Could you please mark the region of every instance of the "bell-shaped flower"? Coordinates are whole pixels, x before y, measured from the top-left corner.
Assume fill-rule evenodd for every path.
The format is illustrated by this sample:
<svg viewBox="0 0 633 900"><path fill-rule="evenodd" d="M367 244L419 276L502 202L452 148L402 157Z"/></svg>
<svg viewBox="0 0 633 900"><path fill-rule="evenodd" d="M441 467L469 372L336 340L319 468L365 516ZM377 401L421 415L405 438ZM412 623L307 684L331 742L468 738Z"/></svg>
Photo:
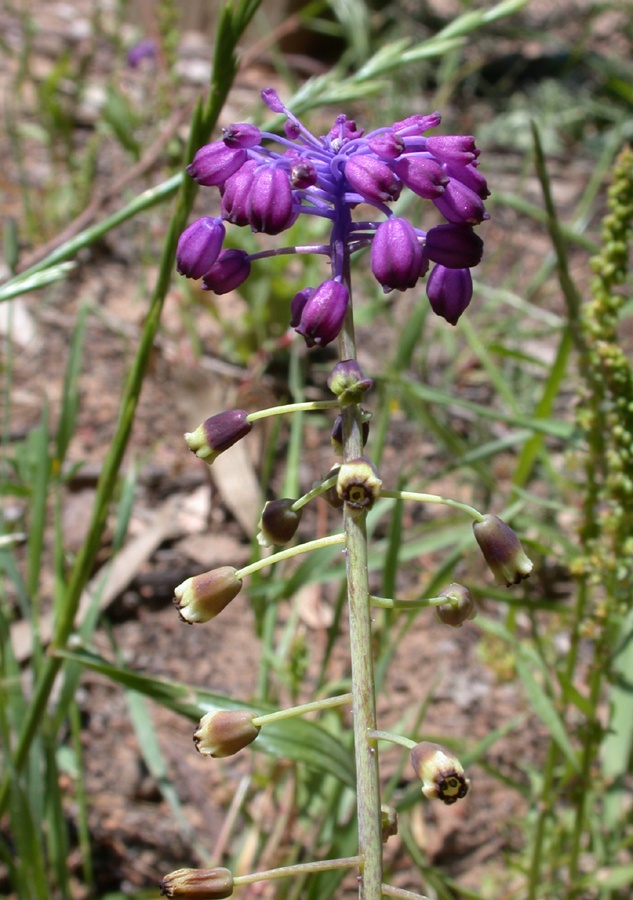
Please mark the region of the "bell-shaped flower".
<svg viewBox="0 0 633 900"><path fill-rule="evenodd" d="M206 713L200 721L198 729L194 732L194 743L199 753L216 758L224 758L233 755L254 741L258 736L260 728L254 725L252 720L256 717L254 713L244 710L217 710Z"/></svg>
<svg viewBox="0 0 633 900"><path fill-rule="evenodd" d="M364 154L359 154L352 157L346 162L344 172L347 180L353 191L359 194L365 199L371 202L384 203L394 201L398 198L402 186L391 167L384 162L372 156Z"/></svg>
<svg viewBox="0 0 633 900"><path fill-rule="evenodd" d="M203 290L208 290L219 295L225 294L235 289L247 279L251 270L251 263L248 255L245 251L237 249L228 249L221 252L218 258L203 278L202 283Z"/></svg>
<svg viewBox="0 0 633 900"><path fill-rule="evenodd" d="M475 145L475 140L473 136L438 135L429 137L426 146L428 151L441 161L463 166L473 162L479 156L480 152Z"/></svg>
<svg viewBox="0 0 633 900"><path fill-rule="evenodd" d="M235 123L223 129L223 141L227 147L234 148L252 148L261 144L261 134L260 129L251 124L245 123Z"/></svg>
<svg viewBox="0 0 633 900"><path fill-rule="evenodd" d="M257 539L260 546L267 547L275 545L282 546L288 543L294 536L300 523L303 511L301 508L297 510L293 509L296 500L289 498L282 498L276 500L268 501L265 505L259 523L259 532Z"/></svg>
<svg viewBox="0 0 633 900"><path fill-rule="evenodd" d="M344 284L334 280L327 280L315 289L307 288L295 295L291 304L291 326L303 336L308 347L316 345L324 347L337 337L344 321L350 296Z"/></svg>
<svg viewBox="0 0 633 900"><path fill-rule="evenodd" d="M248 211L248 203L255 170L258 162L249 159L229 178L225 182L221 189L222 197L222 218L232 224L242 227L249 224Z"/></svg>
<svg viewBox="0 0 633 900"><path fill-rule="evenodd" d="M237 576L237 570L229 566L224 566L189 578L175 588L175 602L181 619L188 624L198 624L207 622L216 617L237 595L241 591L242 581Z"/></svg>
<svg viewBox="0 0 633 900"><path fill-rule="evenodd" d="M426 292L433 311L451 324L456 325L460 317L468 306L472 298L473 286L469 269L452 269L439 265L435 265L430 274L426 284Z"/></svg>
<svg viewBox="0 0 633 900"><path fill-rule="evenodd" d="M402 291L414 287L423 272L423 266L429 263L424 259L422 246L412 225L405 218L391 217L377 227L371 248L371 268L374 275L386 293L394 289Z"/></svg>
<svg viewBox="0 0 633 900"><path fill-rule="evenodd" d="M351 513L357 515L372 508L380 493L382 486L382 481L374 464L366 457L359 457L342 464L338 472L337 485L337 494Z"/></svg>
<svg viewBox="0 0 633 900"><path fill-rule="evenodd" d="M393 167L396 174L407 187L419 196L425 199L435 200L443 194L449 179L439 162L421 154L413 153L402 156L393 163Z"/></svg>
<svg viewBox="0 0 633 900"><path fill-rule="evenodd" d="M221 140L204 146L197 151L191 164L186 167L186 171L197 183L207 186L215 186L220 185L240 168L247 160L247 151L242 148L230 148Z"/></svg>
<svg viewBox="0 0 633 900"><path fill-rule="evenodd" d="M483 242L470 226L464 225L444 224L432 228L427 232L425 243L425 254L430 260L447 268L458 269L476 267L481 260L483 253Z"/></svg>
<svg viewBox="0 0 633 900"><path fill-rule="evenodd" d="M203 217L197 220L185 229L180 236L177 246L176 258L177 270L180 275L195 279L201 278L211 267L216 260L220 252L225 234L225 229L220 218Z"/></svg>
<svg viewBox="0 0 633 900"><path fill-rule="evenodd" d="M464 621L475 618L476 612L476 607L470 590L462 584L452 583L449 587L440 592L440 596L446 598L446 603L436 606L435 610L437 619L444 624L460 628Z"/></svg>
<svg viewBox="0 0 633 900"><path fill-rule="evenodd" d="M384 160L393 160L397 158L404 152L405 146L403 137L397 134L392 130L388 130L368 139L368 146L377 156Z"/></svg>
<svg viewBox="0 0 633 900"><path fill-rule="evenodd" d="M233 895L233 876L229 869L222 867L206 869L184 868L173 871L160 881L160 894L172 900L223 900Z"/></svg>
<svg viewBox="0 0 633 900"><path fill-rule="evenodd" d="M423 783L422 792L428 799L441 799L446 805L451 805L467 795L471 782L465 777L463 768L461 764L451 751L441 745L425 741L415 745L410 754L411 763L417 776Z"/></svg>
<svg viewBox="0 0 633 900"><path fill-rule="evenodd" d="M451 178L442 194L432 199L437 209L448 221L456 224L475 225L479 224L488 217L481 197L463 183L455 178Z"/></svg>
<svg viewBox="0 0 633 900"><path fill-rule="evenodd" d="M197 456L211 465L218 455L235 444L252 430L252 426L248 419L246 410L236 409L221 412L208 418L194 431L183 436L190 450Z"/></svg>
<svg viewBox="0 0 633 900"><path fill-rule="evenodd" d="M287 171L279 166L264 166L259 167L253 174L247 201L247 219L253 231L274 235L279 233L290 227L296 219L297 213L293 211L293 202L292 191Z"/></svg>
<svg viewBox="0 0 633 900"><path fill-rule="evenodd" d="M518 583L529 576L533 568L533 564L526 554L520 541L513 529L497 516L486 514L481 522L474 522L473 527L474 535L488 565L498 581L508 586Z"/></svg>

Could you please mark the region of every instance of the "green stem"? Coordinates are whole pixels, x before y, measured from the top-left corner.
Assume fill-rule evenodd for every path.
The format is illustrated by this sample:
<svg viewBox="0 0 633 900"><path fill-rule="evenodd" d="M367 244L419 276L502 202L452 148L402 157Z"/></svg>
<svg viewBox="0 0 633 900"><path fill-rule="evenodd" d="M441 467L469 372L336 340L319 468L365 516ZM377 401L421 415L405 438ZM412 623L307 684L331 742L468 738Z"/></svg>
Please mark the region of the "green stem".
<svg viewBox="0 0 633 900"><path fill-rule="evenodd" d="M378 730L373 730L369 735L375 740L381 740L401 746L408 750L412 750L416 746L416 742L401 735L389 732Z"/></svg>
<svg viewBox="0 0 633 900"><path fill-rule="evenodd" d="M305 412L334 409L338 408L338 400L324 400L322 401L308 401L286 404L255 411L247 415L247 422L252 423L258 420L280 415L298 412Z"/></svg>
<svg viewBox="0 0 633 900"><path fill-rule="evenodd" d="M353 515L346 507L344 514L347 558L346 562L349 617L357 791L358 836L360 861L359 900L382 900L382 852L381 811L378 755L375 740L368 735L376 728L375 692L372 652L371 615L369 600L367 543L365 514ZM355 405L342 409L344 462L362 456L363 448L360 415L360 408ZM348 259L344 278L350 293L350 301L345 321L339 339L340 359L356 359L356 352Z"/></svg>
<svg viewBox="0 0 633 900"><path fill-rule="evenodd" d="M258 716L252 719L253 724L257 727L262 727L273 722L304 715L310 712L319 711L330 708L335 708L350 703L353 698L351 693L346 694L314 701L304 704L279 710L275 712Z"/></svg>
<svg viewBox="0 0 633 900"><path fill-rule="evenodd" d="M467 504L435 494L406 491L392 490L385 490L381 491L381 498L386 498L404 500L409 500L426 503L442 505L460 510L479 522L483 522L485 518L478 510Z"/></svg>
<svg viewBox="0 0 633 900"><path fill-rule="evenodd" d="M333 535L318 539L288 548L279 552L263 558L242 568L236 572L236 578L242 579L268 566L296 556L333 545L345 543L346 538L344 533L340 533Z"/></svg>
<svg viewBox="0 0 633 900"><path fill-rule="evenodd" d="M234 886L246 885L264 881L289 877L296 875L307 874L344 868L351 868L359 864L359 856L310 862L277 868L235 877L233 881Z"/></svg>

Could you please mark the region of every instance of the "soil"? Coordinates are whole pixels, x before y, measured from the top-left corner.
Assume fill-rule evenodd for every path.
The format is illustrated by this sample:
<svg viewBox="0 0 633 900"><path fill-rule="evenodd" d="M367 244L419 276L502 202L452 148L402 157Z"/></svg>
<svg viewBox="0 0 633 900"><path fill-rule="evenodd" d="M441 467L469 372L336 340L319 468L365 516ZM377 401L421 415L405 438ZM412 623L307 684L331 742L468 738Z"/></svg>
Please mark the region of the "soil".
<svg viewBox="0 0 633 900"><path fill-rule="evenodd" d="M103 602L102 622L91 645L108 658L118 657L135 670L246 699L256 694L261 649L247 592L243 592L211 625L200 629L180 623L172 604L174 586L190 575L222 564L241 565L250 559L252 532L263 500L255 482L262 463L263 437L254 435L212 470L192 457L180 436L208 415L235 404L252 408L284 399L283 370L274 367L277 356L261 354L248 366L227 357L221 328L197 295L194 308L180 280L174 277L123 471L138 473L133 513L125 545L133 551ZM381 728L407 725L428 690L432 691L423 732L470 746L520 716L521 723L486 752L486 765L471 767L472 792L464 802L448 807L422 802L411 813L411 832L422 857L484 896L500 900L513 889L503 854L520 847L525 806L518 793L491 774L501 770L509 782L525 783L527 768L541 765L546 737L494 644L473 623L451 630L421 614L400 643L378 706ZM80 463L63 496L63 527L69 560L84 537L103 457L114 432L122 384L140 333L168 216L165 207L142 214L81 253L73 273L56 286L17 301L10 439L17 443L39 424L46 397L54 424L58 417L68 350L80 306L89 305L77 427L68 452L68 466ZM97 896L116 890L128 895L154 886L170 869L223 860L223 830L233 798L254 771L250 750L228 761L205 760L192 745L193 723L157 705L148 704L168 774L182 805L185 825L174 815L159 779L149 772L131 720L129 699L119 686L86 670L79 689L89 822ZM30 4L38 25L32 50L33 82L41 87L65 52L88 53L90 86L71 118L73 145L86 144L98 127L104 89L120 52L111 40L95 38L92 3L82 0L73 4ZM165 118L169 131L148 128L147 146L162 140L161 151L113 196L112 184L129 175L130 161L115 139L102 144L88 199L98 198L96 220L171 173L169 158L186 133L186 109L203 85L211 49L202 32L188 31L178 49L182 119ZM493 252L480 279L501 286L508 261L521 256L526 273L535 271L548 246L542 231L506 206L487 227L486 243L505 252ZM318 584L280 607L279 635L293 610L299 617L298 632L308 649L307 672L298 701L307 701L325 646L336 593L332 586ZM44 139L29 139L28 170L20 174L15 157L1 176L6 216L13 216L26 235L20 176L44 199L60 169L61 148L47 147ZM428 479L442 466L432 437L422 439L396 409L381 468L384 482L392 484L425 453ZM252 817L270 838L264 864L274 865L290 837L273 833L279 799L268 790L251 788L248 814L237 821L235 842ZM274 76L257 55L242 70L225 115L228 121L255 106L260 85ZM335 462L321 426L308 424L300 474L301 487L307 488ZM121 89L137 108L152 95L155 79L163 90L168 83L158 59L133 69L119 68ZM551 160L562 214L578 201L590 169L588 162ZM420 876L402 836L394 836L386 847L393 885L420 891ZM367 326L359 330L364 369L373 375L388 356L393 332ZM474 359L464 351L460 391L472 399L486 397L486 380ZM459 574L480 584L482 611L494 617L503 615L484 594L492 578L472 553ZM490 149L488 166L499 174L501 192L515 185L521 159ZM425 568L439 565L435 556L404 565L399 586L405 594L423 582ZM551 574L545 564L529 591L565 596L565 573ZM301 524L304 538L335 527L335 515L324 506ZM17 13L3 9L0 28L14 51L24 36ZM21 262L32 261L57 232L53 227L22 245ZM40 590L45 610L54 590L51 542L47 547ZM2 94L8 99L17 79L17 59L8 55L1 62ZM22 84L26 107L11 111L22 123L37 124L38 99ZM70 773L63 781L70 824L76 825L77 787ZM468 501L473 489L452 477L433 487ZM77 900L85 896L78 849L69 857ZM343 640L333 660L331 678L348 676L349 666ZM416 299L405 299L388 317L396 332ZM244 307L233 297L222 304L222 318L239 321ZM308 382L311 397L326 397L320 363ZM19 524L26 510L21 500L6 501L4 515ZM108 560L116 522L112 514L100 556L100 566ZM387 750L381 758L385 780L396 770L399 754ZM245 898L276 896L269 888L253 887L235 895ZM29 640L16 629L25 670L29 667ZM271 478L276 489L283 481L283 446ZM46 210L58 229L72 219L62 211ZM440 343L430 359L440 372L447 346ZM534 3L526 13L533 27L546 13ZM358 892L351 877L337 896L352 898ZM471 425L457 409L451 424L459 431ZM397 788L402 793L414 779L407 767ZM525 183L526 199L538 199L535 180ZM123 38L131 43L136 32L131 25ZM247 867L249 847L242 847L242 861ZM280 702L291 699L281 683ZM150 530L156 540L142 544Z"/></svg>

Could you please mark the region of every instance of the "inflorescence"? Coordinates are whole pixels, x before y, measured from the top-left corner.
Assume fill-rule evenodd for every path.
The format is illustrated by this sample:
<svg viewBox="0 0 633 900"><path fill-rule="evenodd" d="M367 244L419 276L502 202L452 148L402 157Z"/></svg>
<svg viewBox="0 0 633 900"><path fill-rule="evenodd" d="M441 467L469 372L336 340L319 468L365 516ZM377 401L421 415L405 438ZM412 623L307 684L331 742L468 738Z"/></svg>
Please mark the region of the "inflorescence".
<svg viewBox="0 0 633 900"><path fill-rule="evenodd" d="M480 263L484 244L473 228L489 217L483 204L490 191L477 167L479 152L472 136L426 136L441 120L440 114L414 115L366 134L354 121L341 114L328 134L318 139L281 102L274 89L262 90L263 100L273 112L286 115L285 136L264 132L252 124L238 123L225 128L223 139L202 147L186 170L201 185L218 187L222 195L221 216L196 219L182 234L178 244L177 263L179 274L202 279L203 289L225 295L248 279L254 259L285 253L318 253L330 258L332 276L317 286L299 289L290 305L291 326L304 337L308 347L327 345L338 336L350 302L346 276L351 255L370 247L371 271L385 292L412 288L429 272L425 288L433 311L455 325L471 300L473 288L470 269ZM290 228L302 213L330 220L330 243L281 248L249 254L239 249L222 249L226 222L275 236ZM398 199L404 186L433 204L446 221L425 231L393 212L389 205ZM380 220L353 221L352 210L363 203L387 218ZM268 140L284 147L283 153L264 145Z"/></svg>

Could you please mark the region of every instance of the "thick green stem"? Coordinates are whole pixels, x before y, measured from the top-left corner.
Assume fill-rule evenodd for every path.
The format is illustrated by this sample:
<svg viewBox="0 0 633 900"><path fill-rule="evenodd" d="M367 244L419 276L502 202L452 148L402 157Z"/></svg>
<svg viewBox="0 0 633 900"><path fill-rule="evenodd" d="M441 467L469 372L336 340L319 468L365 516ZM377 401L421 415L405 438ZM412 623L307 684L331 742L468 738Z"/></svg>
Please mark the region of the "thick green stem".
<svg viewBox="0 0 633 900"><path fill-rule="evenodd" d="M350 625L350 637L357 791L358 830L360 863L359 900L382 900L382 844L378 754L375 740L368 735L376 729L375 692L372 654L371 617L369 597L367 546L365 515L353 515L346 508L344 519L346 536L348 601ZM344 462L362 456L362 440L359 407L351 406L343 410L343 434ZM350 304L339 342L341 359L356 359L356 352L350 287Z"/></svg>

